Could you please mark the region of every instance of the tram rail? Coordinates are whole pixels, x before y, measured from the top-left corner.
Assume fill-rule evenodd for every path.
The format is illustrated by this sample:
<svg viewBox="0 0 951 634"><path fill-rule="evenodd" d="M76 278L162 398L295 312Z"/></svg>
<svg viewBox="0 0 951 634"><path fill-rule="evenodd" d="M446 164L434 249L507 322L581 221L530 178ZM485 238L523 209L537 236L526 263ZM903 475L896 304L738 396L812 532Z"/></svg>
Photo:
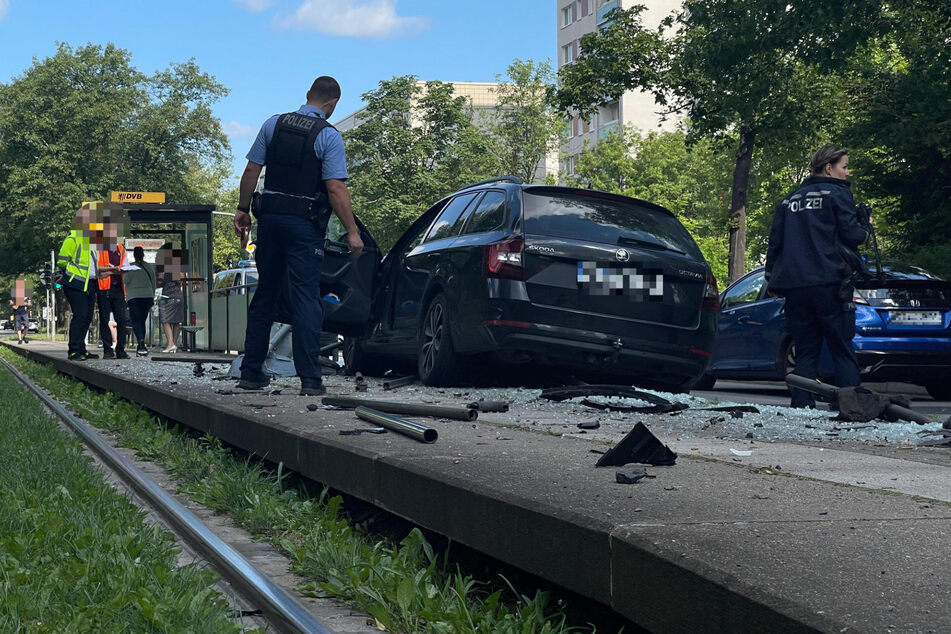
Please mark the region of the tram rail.
<svg viewBox="0 0 951 634"><path fill-rule="evenodd" d="M85 423L74 416L52 398L30 378L4 359L0 359L0 363L54 412L89 446L117 476L147 501L198 553L212 564L225 579L262 612L263 616L279 631L288 633L331 634L331 631L293 597L263 574L168 493L104 441Z"/></svg>

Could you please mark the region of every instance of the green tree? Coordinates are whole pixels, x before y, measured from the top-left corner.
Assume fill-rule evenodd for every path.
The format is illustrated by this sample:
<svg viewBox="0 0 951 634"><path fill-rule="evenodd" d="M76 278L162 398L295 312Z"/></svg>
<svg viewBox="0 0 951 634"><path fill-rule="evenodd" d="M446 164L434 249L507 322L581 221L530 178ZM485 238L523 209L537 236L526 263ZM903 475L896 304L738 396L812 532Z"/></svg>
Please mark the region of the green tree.
<svg viewBox="0 0 951 634"><path fill-rule="evenodd" d="M705 137L732 140L736 149L731 190L729 278L734 279L746 270L746 218L751 168L757 145L769 148L813 138L829 117L816 109L823 97L822 71L834 68L883 25L879 2L830 3L808 0L792 3L774 3L761 0L688 0L655 32L642 27L642 6L611 12L607 28L582 38L580 59L561 70L560 108L591 114L597 105L619 98L627 89L651 90L664 114L678 113L687 116L690 139Z"/></svg>
<svg viewBox="0 0 951 634"><path fill-rule="evenodd" d="M349 181L355 212L368 227L382 248L386 251L419 215L442 197L468 183L497 174L498 164L491 150L492 139L471 122L472 113L464 98L454 96L452 85L441 82L418 83L414 76L403 76L380 82L379 89L362 94L366 107L360 114L360 125L344 134L347 146Z"/></svg>
<svg viewBox="0 0 951 634"><path fill-rule="evenodd" d="M727 279L727 236L724 230L729 207L731 156L708 140L688 146L684 132L650 133L644 137L632 128L624 128L618 133L611 133L592 147L586 147L579 157L575 173L569 180L570 184L626 195L656 203L672 211L690 231L722 286Z"/></svg>
<svg viewBox="0 0 951 634"><path fill-rule="evenodd" d="M875 223L882 245L894 255L951 278L951 102L951 7L946 3L925 3L900 0L888 5L891 28L858 52L841 76L842 89L835 108L841 115L837 132L849 150L855 185L870 198L876 211Z"/></svg>
<svg viewBox="0 0 951 634"><path fill-rule="evenodd" d="M112 45L74 48L61 43L53 56L42 60L34 59L32 66L9 84L0 85L0 232L5 238L0 245L0 274L36 269L67 232L72 215L83 201L101 199L111 190L133 189L166 191L169 202L209 204L188 176L205 167L220 175L230 151L219 121L212 116L210 105L227 91L192 62L175 65L148 78L131 65L129 53Z"/></svg>
<svg viewBox="0 0 951 634"><path fill-rule="evenodd" d="M564 133L564 121L551 104L548 97L555 84L555 75L549 62L522 61L517 59L508 67L506 76L497 76L498 85L495 90L498 106L488 127L495 139L501 173L517 176L525 182L533 182L537 172L552 152L558 149Z"/></svg>

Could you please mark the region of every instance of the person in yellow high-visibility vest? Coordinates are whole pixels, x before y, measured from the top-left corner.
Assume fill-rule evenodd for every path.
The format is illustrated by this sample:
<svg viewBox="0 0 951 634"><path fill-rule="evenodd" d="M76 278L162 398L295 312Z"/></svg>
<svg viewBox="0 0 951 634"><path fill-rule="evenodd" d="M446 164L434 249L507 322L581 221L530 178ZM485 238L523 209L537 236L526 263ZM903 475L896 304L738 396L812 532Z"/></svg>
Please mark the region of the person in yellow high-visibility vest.
<svg viewBox="0 0 951 634"><path fill-rule="evenodd" d="M95 279L90 280L91 270L91 243L101 242L103 225L100 211L86 204L78 210L73 220L70 233L64 240L59 250L57 261L60 282L72 313L68 336L68 359L76 361L82 361L99 356L86 350L85 339L91 322L96 294L98 287Z"/></svg>

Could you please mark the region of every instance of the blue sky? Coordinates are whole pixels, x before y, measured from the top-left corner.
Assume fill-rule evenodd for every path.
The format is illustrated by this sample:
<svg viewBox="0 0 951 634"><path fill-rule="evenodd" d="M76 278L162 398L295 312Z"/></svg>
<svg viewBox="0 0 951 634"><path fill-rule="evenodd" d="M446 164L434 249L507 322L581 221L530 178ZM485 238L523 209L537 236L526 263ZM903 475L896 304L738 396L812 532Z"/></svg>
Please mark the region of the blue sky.
<svg viewBox="0 0 951 634"><path fill-rule="evenodd" d="M425 80L466 81L494 81L513 59L556 60L556 2L550 0L151 0L0 0L0 82L7 83L23 73L35 58L42 59L54 53L57 41L75 46L112 43L131 52L133 65L146 74L192 58L231 92L214 108L231 140L236 173L243 169L244 157L262 121L272 114L297 108L314 77L325 74L336 76L344 91L332 121L361 107L360 94L378 87L378 81L409 73Z"/></svg>

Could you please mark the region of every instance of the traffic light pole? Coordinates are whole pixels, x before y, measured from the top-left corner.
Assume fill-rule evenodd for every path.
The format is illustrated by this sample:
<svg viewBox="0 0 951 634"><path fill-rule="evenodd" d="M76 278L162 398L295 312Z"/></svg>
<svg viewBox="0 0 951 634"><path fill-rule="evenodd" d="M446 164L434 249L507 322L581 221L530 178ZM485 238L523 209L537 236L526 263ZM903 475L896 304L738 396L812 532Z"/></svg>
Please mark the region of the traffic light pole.
<svg viewBox="0 0 951 634"><path fill-rule="evenodd" d="M51 341L55 341L56 325L56 311L55 272L55 258L56 254L54 250L51 250L50 268L51 274L50 284L47 289L47 305L50 311L49 318L47 323Z"/></svg>

